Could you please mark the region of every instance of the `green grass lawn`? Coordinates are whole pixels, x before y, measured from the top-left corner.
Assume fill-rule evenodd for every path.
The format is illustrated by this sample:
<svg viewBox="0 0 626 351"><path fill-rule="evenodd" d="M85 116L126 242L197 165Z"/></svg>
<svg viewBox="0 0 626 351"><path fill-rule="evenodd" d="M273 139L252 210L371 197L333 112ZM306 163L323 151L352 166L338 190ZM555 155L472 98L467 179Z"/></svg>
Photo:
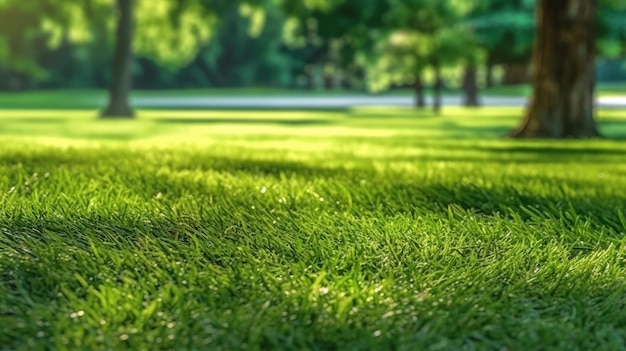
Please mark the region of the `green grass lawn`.
<svg viewBox="0 0 626 351"><path fill-rule="evenodd" d="M99 90L57 90L51 91L0 92L0 109L89 109L101 107L107 103L107 91ZM325 91L325 90L316 91L262 88L234 88L230 89L224 88L214 89L161 90L144 90L134 91L132 95L139 98L144 97L231 97L287 97L334 96L369 96L365 92L344 90ZM529 96L531 91L530 87L525 85L517 86L499 86L482 90L480 96L513 97L520 97ZM626 83L603 83L597 86L597 96L626 96ZM412 97L414 93L410 90L398 89L377 94L385 96L405 96ZM444 95L457 96L461 94L459 90L445 90Z"/></svg>
<svg viewBox="0 0 626 351"><path fill-rule="evenodd" d="M614 140L566 141L515 141L499 138L517 123L522 109L445 109L441 118L408 109L378 109L343 111L140 111L139 120L98 120L93 110L0 110L0 349L5 350L308 350L626 350L626 143L626 110L601 110L602 131Z"/></svg>
<svg viewBox="0 0 626 351"><path fill-rule="evenodd" d="M518 85L516 86L497 86L483 91L483 94L490 96L530 96L532 90L530 86L526 85ZM601 97L612 96L626 96L626 83L599 83L596 88L596 94Z"/></svg>

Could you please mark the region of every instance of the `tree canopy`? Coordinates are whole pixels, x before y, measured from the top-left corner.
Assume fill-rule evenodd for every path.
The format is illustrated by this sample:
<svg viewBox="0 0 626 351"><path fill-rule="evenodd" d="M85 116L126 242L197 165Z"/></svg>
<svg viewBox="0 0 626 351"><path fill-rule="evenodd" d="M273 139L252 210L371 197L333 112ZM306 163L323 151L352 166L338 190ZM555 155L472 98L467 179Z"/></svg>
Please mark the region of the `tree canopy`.
<svg viewBox="0 0 626 351"><path fill-rule="evenodd" d="M480 84L492 84L499 77L498 72L528 67L535 35L534 29L536 0L488 0L476 2L455 0L135 0L135 26L133 48L138 60L131 71L141 87L157 88L258 85L320 87L325 80L335 79L334 85L371 88L376 91L390 87L413 85L418 71L426 84L434 82L433 62L439 62L446 85L459 86L463 84L464 66L475 65L478 72L486 72L476 81ZM76 0L71 2L59 0L2 0L0 4L0 77L18 77L29 86L52 87L56 86L99 87L106 85L110 74L106 64L112 57L115 17L115 0ZM597 48L602 58L622 58L626 53L626 8L621 0L600 0L598 13ZM0 87L9 88L4 78Z"/></svg>

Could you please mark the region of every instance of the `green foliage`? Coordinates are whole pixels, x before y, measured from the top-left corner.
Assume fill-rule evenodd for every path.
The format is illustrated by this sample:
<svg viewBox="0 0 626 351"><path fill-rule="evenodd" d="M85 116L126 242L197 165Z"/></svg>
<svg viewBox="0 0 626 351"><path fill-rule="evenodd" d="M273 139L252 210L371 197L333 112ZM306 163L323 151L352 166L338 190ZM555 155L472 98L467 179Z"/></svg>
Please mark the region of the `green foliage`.
<svg viewBox="0 0 626 351"><path fill-rule="evenodd" d="M361 57L360 63L367 68L369 88L375 91L383 90L394 84L412 84L418 76L432 77L432 73L428 68L435 64L446 68L457 67L462 63L476 64L483 57L473 33L462 20L474 8L467 4L452 0L441 1L401 0L390 0L389 10L385 15L385 26L388 35L380 40L375 47L375 51L371 56L374 60L368 60Z"/></svg>
<svg viewBox="0 0 626 351"><path fill-rule="evenodd" d="M37 0L26 2L11 1L0 3L0 62L15 70L40 77L45 73L41 68L41 63L37 61L37 54L47 48L54 49L68 42L76 46L87 45L95 41L98 45L98 52L102 53L102 46L109 47L113 39L114 11L115 0L103 0L91 1L83 0L71 2L55 0ZM171 0L138 0L135 5L136 11L135 51L139 55L153 58L166 66L180 66L194 58L198 48L209 41L216 18L203 4L200 0L175 1ZM88 60L83 60L82 64L89 64Z"/></svg>
<svg viewBox="0 0 626 351"><path fill-rule="evenodd" d="M208 2L197 0L176 1L166 0L138 0L136 4L135 52L139 59L133 74L138 78L140 87L180 87L182 81L187 86L233 85L238 86L260 81L270 84L286 85L290 83L291 59L281 52L283 15L272 1L216 1ZM33 23L43 20L39 34L42 45L18 42L31 51L18 55L21 59L7 65L8 70L16 70L16 63L28 63L32 69L24 72L44 81L37 86L92 87L106 86L109 79L107 75L114 30L114 0L100 0L86 3L73 3L63 7L66 13L72 13L77 16L47 16L42 19L42 6L30 6ZM89 33L82 38L73 33Z"/></svg>
<svg viewBox="0 0 626 351"><path fill-rule="evenodd" d="M596 80L603 82L622 82L626 81L626 59L603 59L598 62L596 66ZM625 90L614 89L613 95L623 95L626 90L626 87L621 87Z"/></svg>
<svg viewBox="0 0 626 351"><path fill-rule="evenodd" d="M355 65L355 60L359 55L371 52L371 48L377 44L383 37L383 14L388 10L389 5L386 1L376 0L344 0L309 2L310 3L286 0L282 2L283 9L291 17L286 23L285 39L288 46L292 48L297 48L297 54L305 64L305 72L309 79L315 79L315 66L321 67L322 73L328 80L343 75L344 80L351 81L362 79L362 68Z"/></svg>
<svg viewBox="0 0 626 351"><path fill-rule="evenodd" d="M29 2L9 1L0 1L0 65L22 73L38 76L43 74L32 58L37 51L37 44L42 45L46 40L40 27L41 20L37 11L40 2L35 1ZM45 22L41 27L45 27Z"/></svg>
<svg viewBox="0 0 626 351"><path fill-rule="evenodd" d="M479 45L487 51L490 64L499 64L515 62L529 62L535 35L535 0L490 0L481 2L472 9L465 20L467 26L475 35Z"/></svg>
<svg viewBox="0 0 626 351"><path fill-rule="evenodd" d="M133 71L138 85L143 88L267 85L294 86L295 82L312 87L321 85L324 78L359 87L367 80L370 87L379 90L392 85L409 83L419 71L427 78L432 77L431 64L440 60L451 82L458 81L460 66L487 63L494 65L525 63L529 61L535 34L534 21L535 0L317 0L136 0L135 50L139 59ZM0 88L15 86L44 88L57 87L101 87L107 85L115 16L114 0L2 0L0 4ZM621 0L600 0L598 46L600 56L618 59L626 54L626 7ZM394 42L401 36L408 38L401 43Z"/></svg>
<svg viewBox="0 0 626 351"><path fill-rule="evenodd" d="M137 21L135 39L135 51L140 56L145 56L153 58L166 66L180 66L189 62L195 57L200 47L205 45L209 42L218 19L213 12L213 8L206 8L201 0L174 1L170 0L138 0L136 6Z"/></svg>
<svg viewBox="0 0 626 351"><path fill-rule="evenodd" d="M361 109L345 113L300 111L146 111L138 121L103 121L94 119L95 111L2 111L0 152L0 345L7 349L221 350L248 349L296 350L361 349L377 350L468 349L554 350L626 348L626 318L622 309L626 289L625 196L618 189L625 188L626 146L620 141L551 142L502 140L498 136L517 122L521 109L447 109L442 119L404 109ZM624 111L600 111L606 128L624 134Z"/></svg>
<svg viewBox="0 0 626 351"><path fill-rule="evenodd" d="M271 0L252 7L244 1L236 0L222 0L212 2L213 10L220 14L220 20L215 30L216 34L211 44L202 49L193 64L201 69L208 86L247 86L262 82L269 85L287 85L290 81L289 73L291 62L288 56L281 52L283 28L285 17L278 7L274 6Z"/></svg>
<svg viewBox="0 0 626 351"><path fill-rule="evenodd" d="M618 2L612 3L608 2L606 6L600 8L600 24L598 46L601 54L606 57L613 58L626 56L626 6Z"/></svg>

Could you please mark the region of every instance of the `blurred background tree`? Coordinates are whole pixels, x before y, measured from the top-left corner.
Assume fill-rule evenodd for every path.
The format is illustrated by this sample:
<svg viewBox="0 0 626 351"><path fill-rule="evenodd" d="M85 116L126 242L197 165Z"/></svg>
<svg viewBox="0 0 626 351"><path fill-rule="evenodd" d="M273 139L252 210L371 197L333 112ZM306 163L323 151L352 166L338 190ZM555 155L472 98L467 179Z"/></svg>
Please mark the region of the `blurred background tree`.
<svg viewBox="0 0 626 351"><path fill-rule="evenodd" d="M477 3L469 13L466 20L468 26L474 34L479 44L485 51L485 87L492 87L495 83L493 68L500 65L504 72L502 79L502 84L520 84L529 82L529 66L535 32L535 19L534 14L535 0L485 0Z"/></svg>
<svg viewBox="0 0 626 351"><path fill-rule="evenodd" d="M433 106L438 110L442 90L455 90L462 94L467 105L478 105L480 88L530 83L530 63L535 34L535 9L540 0L487 0L478 2L455 0L119 0L134 2L133 58L129 70L134 88L159 89L245 87L305 89L349 89L355 91L382 91L399 88L414 90L416 106L425 106L430 90L434 93ZM0 90L45 89L101 89L110 87L114 76L111 62L114 58L116 17L120 12L118 0L78 0L70 2L59 0L2 0L0 4ZM620 0L601 0L597 14L597 81L626 79L626 9Z"/></svg>
<svg viewBox="0 0 626 351"><path fill-rule="evenodd" d="M387 89L391 86L401 84L413 85L415 93L415 105L422 108L425 104L424 93L424 75L429 74L433 90L433 109L438 112L441 105L441 94L445 84L442 70L461 67L465 68L464 90L466 94L466 104L474 106L478 105L476 68L480 55L474 35L468 29L464 20L473 6L461 3L455 0L389 0L389 10L385 15L385 25L388 35L379 42L377 47L376 64L370 67L370 84L374 90Z"/></svg>

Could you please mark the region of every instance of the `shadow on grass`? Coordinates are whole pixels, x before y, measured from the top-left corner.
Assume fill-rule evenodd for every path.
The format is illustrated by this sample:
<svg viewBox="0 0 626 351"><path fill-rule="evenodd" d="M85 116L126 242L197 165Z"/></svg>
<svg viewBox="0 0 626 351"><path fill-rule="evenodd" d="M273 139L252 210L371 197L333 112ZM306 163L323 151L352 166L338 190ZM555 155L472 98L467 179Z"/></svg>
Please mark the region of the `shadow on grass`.
<svg viewBox="0 0 626 351"><path fill-rule="evenodd" d="M486 146L473 146L474 150L488 152L494 154L501 153L505 153L512 157L519 156L530 155L547 159L551 162L558 162L564 160L575 158L586 155L592 156L605 155L613 155L626 156L626 146L623 148L610 148L593 146L581 147L568 147L558 146L536 145L512 146L508 147Z"/></svg>
<svg viewBox="0 0 626 351"><path fill-rule="evenodd" d="M65 123L72 120L70 118L62 117L46 117L24 116L26 117L14 118L2 118L1 120L5 125L22 124L60 124Z"/></svg>
<svg viewBox="0 0 626 351"><path fill-rule="evenodd" d="M360 157L348 154L342 156L353 161L366 161L370 160L390 162L473 162L513 164L566 164L580 162L582 156L586 164L610 164L626 154L626 149L602 147L574 148L544 146L546 145L505 147L478 145L459 145L446 143L431 154L389 156L385 155ZM310 175L321 177L331 177L343 174L358 173L373 175L378 173L366 164L346 169L341 166L341 153L333 165L325 165L317 163L280 160L270 160L243 158L235 158L208 153L201 153L189 160L181 158L174 167L184 169L213 170L227 172L245 172L263 175L268 175L284 173ZM34 167L51 167L67 163L82 165L93 164L93 157L97 157L102 162L116 161L119 157L118 149L97 151L97 156L87 153L69 151L57 152L50 150L39 152L22 152L18 150L0 153L0 162L8 164L22 164ZM132 139L132 135L106 133L102 132L93 136L124 140ZM429 149L433 146L429 142L422 143L418 141L410 146ZM124 150L128 158L141 157L140 152L131 152ZM332 123L332 121L316 121L312 120L308 123ZM266 150L270 155L272 150ZM289 123L293 121L280 121Z"/></svg>
<svg viewBox="0 0 626 351"><path fill-rule="evenodd" d="M55 291L49 289L49 284L60 285L68 279L73 280L70 270L60 270L64 274L50 275L47 279L48 289L41 289L41 278L23 282L21 289L12 283L17 268L22 276L37 277L41 275L41 268L33 254L29 253L28 248L35 242L52 247L60 244L73 246L85 252L90 252L90 240L106 243L107 250L146 250L145 244L156 245L165 252L173 252L190 245L189 237L204 236L236 245L251 245L245 237L226 234L233 224L243 219L251 200L242 197L227 207L219 209L212 213L212 221L209 227L201 220L202 215L179 213L181 217L170 220L157 218L150 223L142 221L143 216L133 217L141 213L128 213L128 217L109 217L98 214L76 214L63 219L51 214L43 214L37 218L17 216L13 218L0 219L0 223L5 229L5 240L13 240L11 246L26 248L21 254L34 260L13 261L14 267L0 271L0 288L14 295L26 293L37 302L44 303L58 299ZM621 238L626 231L626 223L621 219L619 210L626 206L626 197L620 194L614 194L609 197L597 195L593 196L541 195L520 192L512 187L487 188L470 185L427 184L419 186L398 182L371 189L369 202L363 200L358 210L360 216L367 216L367 211L375 212L379 216L392 218L400 213L419 215L430 212L466 217L471 215L496 216L507 218L519 218L528 222L556 221L562 224L563 232L556 226L556 232L548 235L565 245L572 245L580 241L576 236L576 228L585 227L587 223L598 230L598 238L604 237ZM205 259L216 267L224 268L235 262L239 264L246 263L236 250L226 253L208 251L203 253ZM272 249L287 262L296 261L302 258L288 249L282 249L278 247ZM253 217L246 221L249 232L263 232L263 224L255 222ZM298 228L298 222L283 227L288 231ZM132 269L132 262L128 262L122 269ZM143 214L149 218L155 217L148 211ZM298 205L294 204L292 211L298 212ZM571 255L585 254L574 250ZM144 241L149 236L153 241ZM603 242L609 246L611 240ZM172 183L173 188L181 185Z"/></svg>
<svg viewBox="0 0 626 351"><path fill-rule="evenodd" d="M330 120L322 119L270 119L248 118L160 118L154 120L158 123L167 124L196 124L200 125L205 124L249 124L253 125L260 124L275 124L299 126L316 125L326 125L335 124L335 122Z"/></svg>
<svg viewBox="0 0 626 351"><path fill-rule="evenodd" d="M301 107L285 106L254 107L238 106L178 106L168 106L158 107L137 105L134 109L142 111L199 111L216 112L223 111L266 112L276 111L282 113L323 112L346 113L350 111L351 107L325 107L325 106L305 108Z"/></svg>
<svg viewBox="0 0 626 351"><path fill-rule="evenodd" d="M451 183L441 184L436 178L419 184L410 182L403 175L390 179L390 175L372 168L367 161L379 159L372 157L359 158L350 168L345 168L339 155L332 164L280 160L254 159L250 156L231 157L215 155L208 152L199 152L192 157L168 158L154 166L166 165L177 171L193 170L265 176L281 180L284 176L309 178L330 179L345 184L347 189L359 189L361 179L368 179L372 185L368 195L369 200L363 203L364 209L375 211L388 211L388 215L406 212L434 212L447 211L451 205L486 215L502 214L530 219L534 216L559 219L568 214L578 218L589 218L594 225L607 227L621 233L626 231L617 210L626 208L626 194L619 191L610 192L607 185L587 179L565 179L536 175L522 180L523 175L509 177L510 183L520 187L493 185L486 187L462 183L460 174L451 179ZM389 157L381 156L383 162L423 162L425 168L433 166L427 162L482 162L487 166L491 163L524 164L545 164L572 163L571 172L576 172L575 164L584 156L586 164L605 164L607 169L625 153L623 149L593 146L582 148L553 147L543 144L518 146L504 148L479 145L468 145L464 148L449 145L452 149L449 154ZM44 169L53 169L65 165L73 167L93 167L95 157L99 160L99 167L117 168L120 155L117 148L90 153L68 150L64 152L47 151L35 153L18 150L0 153L0 164L21 164L30 173ZM195 184L189 180L161 179L157 182L146 182L142 173L141 179L134 179L134 172L122 186L145 188L154 183L169 189L176 195L177 190L195 189L205 183ZM126 152L126 159L141 159L141 152ZM539 184L544 191L537 193L537 187L527 187L528 182ZM355 160L355 156L347 154L345 160ZM160 188L146 192L150 194L160 192ZM581 190L576 192L566 190L562 187ZM10 179L14 184L19 179ZM443 146L438 152L447 148ZM14 175L8 174L9 179Z"/></svg>
<svg viewBox="0 0 626 351"><path fill-rule="evenodd" d="M410 213L447 212L450 207L458 207L468 211L488 216L500 215L511 218L518 216L524 220L545 219L562 220L566 226L573 228L581 220L587 220L597 228L608 228L622 236L626 231L626 223L622 222L619 211L626 208L626 196L618 192L610 192L606 188L598 188L598 183L588 180L567 180L564 185L560 179L536 176L532 178L532 182L539 183L541 188L549 190L549 194L539 193L535 187L530 188L523 186L531 179L513 178L511 183L520 185L519 187L497 185L486 187L477 185L456 183L444 184L431 181L420 184L409 182L401 177L389 182L388 175L382 175L368 167L345 169L340 165L330 166L314 165L296 162L280 162L256 160L237 162L227 157L210 159L202 166L219 172L234 173L245 173L282 179L284 175L333 179L341 182L349 189L359 189L361 179L367 179L372 186L368 190L368 200L362 203L363 208L358 209L374 212L383 212L390 217L402 213ZM183 184L177 184L173 181L169 189L179 189ZM598 191L587 191L575 192L570 189L595 189Z"/></svg>
<svg viewBox="0 0 626 351"><path fill-rule="evenodd" d="M445 138L462 139L475 139L484 138L488 139L501 138L505 138L512 128L508 126L498 126L480 127L469 126L465 127L453 127L455 128L448 127L436 128L439 130L443 130L445 134L444 135Z"/></svg>

